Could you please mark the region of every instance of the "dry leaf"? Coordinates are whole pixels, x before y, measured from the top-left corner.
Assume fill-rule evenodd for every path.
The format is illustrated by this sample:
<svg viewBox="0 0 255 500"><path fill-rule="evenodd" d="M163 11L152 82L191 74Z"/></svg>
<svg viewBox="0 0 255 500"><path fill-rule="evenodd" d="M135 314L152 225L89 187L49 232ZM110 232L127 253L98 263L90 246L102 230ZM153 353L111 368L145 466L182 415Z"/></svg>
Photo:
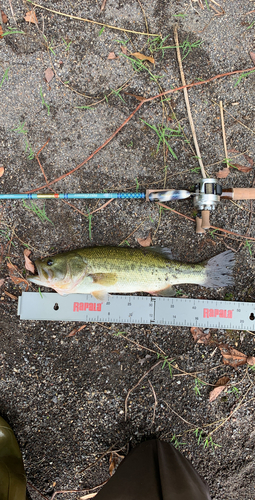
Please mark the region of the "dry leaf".
<svg viewBox="0 0 255 500"><path fill-rule="evenodd" d="M148 236L145 238L136 238L137 242L143 247L149 247L151 245L152 241L151 235L151 231L150 231Z"/></svg>
<svg viewBox="0 0 255 500"><path fill-rule="evenodd" d="M230 379L228 376L223 376L216 382L215 387L210 393L209 396L209 401L211 402L215 400L219 395L226 387Z"/></svg>
<svg viewBox="0 0 255 500"><path fill-rule="evenodd" d="M7 266L9 269L9 271L10 277L14 284L20 285L18 284L23 283L24 283L27 285L26 290L27 291L29 287L29 284L27 280L21 277L15 275L15 272L18 273L18 268L10 262L7 262Z"/></svg>
<svg viewBox="0 0 255 500"><path fill-rule="evenodd" d="M34 264L32 262L29 258L29 256L31 253L32 252L28 249L25 249L24 252L25 263L25 267L26 269L34 274L35 270Z"/></svg>
<svg viewBox="0 0 255 500"><path fill-rule="evenodd" d="M254 162L252 158L246 154L243 154L244 157L248 163L252 166L254 165Z"/></svg>
<svg viewBox="0 0 255 500"><path fill-rule="evenodd" d="M27 281L25 279L12 275L10 275L10 277L14 284L19 285L21 283L25 283L27 285L27 289L25 290L27 290L29 285Z"/></svg>
<svg viewBox="0 0 255 500"><path fill-rule="evenodd" d="M134 52L136 53L131 53L132 56L138 59L144 61L142 60L147 60L152 63L156 62L155 61L153 57L144 55L138 52Z"/></svg>
<svg viewBox="0 0 255 500"><path fill-rule="evenodd" d="M54 75L54 73L52 69L51 68L47 68L44 74L45 78L48 83L53 79Z"/></svg>
<svg viewBox="0 0 255 500"><path fill-rule="evenodd" d="M219 387L215 387L209 394L209 401L211 402L215 400L216 400L220 393L224 390L226 386L217 386Z"/></svg>
<svg viewBox="0 0 255 500"><path fill-rule="evenodd" d="M30 10L32 11L27 12L25 18L24 16L25 21L30 22L28 23L38 24L38 21L35 13L34 10Z"/></svg>
<svg viewBox="0 0 255 500"><path fill-rule="evenodd" d="M1 279L0 280L0 288L4 283L5 279L3 278Z"/></svg>
<svg viewBox="0 0 255 500"><path fill-rule="evenodd" d="M215 384L215 387L221 386L225 386L229 381L230 379L229 377L225 375L226 376L224 376L219 379L218 380Z"/></svg>
<svg viewBox="0 0 255 500"><path fill-rule="evenodd" d="M114 453L111 452L110 454L109 461L109 473L111 477L113 474L113 472L118 462L117 458Z"/></svg>
<svg viewBox="0 0 255 500"><path fill-rule="evenodd" d="M1 12L3 24L4 22L6 24L8 21L8 19L6 15L2 9Z"/></svg>
<svg viewBox="0 0 255 500"><path fill-rule="evenodd" d="M250 56L254 64L255 64L255 53L254 52L250 52Z"/></svg>
<svg viewBox="0 0 255 500"><path fill-rule="evenodd" d="M224 168L216 173L216 177L219 178L225 178L229 175L230 171L231 170L227 167Z"/></svg>
<svg viewBox="0 0 255 500"><path fill-rule="evenodd" d="M121 50L126 56L128 52L126 46L122 46L121 44Z"/></svg>
<svg viewBox="0 0 255 500"><path fill-rule="evenodd" d="M210 343L211 335L210 330L207 335L201 328L197 327L191 327L190 331L191 331L194 341L198 343L202 343L206 345Z"/></svg>
<svg viewBox="0 0 255 500"><path fill-rule="evenodd" d="M248 357L247 358L247 363L250 365L255 365L255 357L250 356Z"/></svg>
<svg viewBox="0 0 255 500"><path fill-rule="evenodd" d="M239 351L233 348L226 344L219 344L219 348L223 357L223 360L222 360L224 364L232 366L234 368L236 368L241 365L246 364L247 360L247 356Z"/></svg>
<svg viewBox="0 0 255 500"><path fill-rule="evenodd" d="M7 262L7 266L10 270L9 273L12 274L13 274L14 271L18 271L18 270L17 266L13 265L11 262Z"/></svg>
<svg viewBox="0 0 255 500"><path fill-rule="evenodd" d="M2 27L0 24L0 38L4 38L2 37L3 31Z"/></svg>
<svg viewBox="0 0 255 500"><path fill-rule="evenodd" d="M241 165L242 164L232 164L231 162L231 166L237 169L238 170L243 172L246 173L252 170L252 168L250 165L249 167Z"/></svg>
<svg viewBox="0 0 255 500"><path fill-rule="evenodd" d="M2 166L0 166L0 177L2 177L4 173L4 167Z"/></svg>
<svg viewBox="0 0 255 500"><path fill-rule="evenodd" d="M110 52L107 59L111 60L119 58L115 55L115 53L114 52Z"/></svg>

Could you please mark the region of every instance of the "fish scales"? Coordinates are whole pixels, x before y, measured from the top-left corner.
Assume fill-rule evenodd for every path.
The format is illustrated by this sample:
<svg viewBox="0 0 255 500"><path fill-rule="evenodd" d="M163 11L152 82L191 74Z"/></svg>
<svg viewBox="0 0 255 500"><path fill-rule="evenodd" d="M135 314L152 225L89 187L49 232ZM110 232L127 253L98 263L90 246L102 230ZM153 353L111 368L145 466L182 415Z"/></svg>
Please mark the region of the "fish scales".
<svg viewBox="0 0 255 500"><path fill-rule="evenodd" d="M115 247L91 247L74 250L35 261L38 276L30 277L30 281L37 284L52 288L61 294L78 293L90 293L100 300L107 300L108 293L124 293L145 292L153 294L169 296L174 295L173 285L190 283L208 287L218 287L232 284L232 270L234 263L234 255L232 251L227 251L201 263L182 263L170 258L171 253L169 249L162 248L138 249Z"/></svg>

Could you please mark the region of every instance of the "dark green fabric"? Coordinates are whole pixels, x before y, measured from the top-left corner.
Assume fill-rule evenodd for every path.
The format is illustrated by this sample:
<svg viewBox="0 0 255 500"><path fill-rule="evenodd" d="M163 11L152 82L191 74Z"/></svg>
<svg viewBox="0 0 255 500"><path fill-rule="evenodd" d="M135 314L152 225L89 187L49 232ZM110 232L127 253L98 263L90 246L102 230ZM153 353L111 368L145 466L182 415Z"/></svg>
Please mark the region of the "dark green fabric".
<svg viewBox="0 0 255 500"><path fill-rule="evenodd" d="M26 500L26 478L21 453L17 441L11 428L1 416L0 419L0 500Z"/></svg>
<svg viewBox="0 0 255 500"><path fill-rule="evenodd" d="M96 496L96 500L209 500L211 499L207 485L203 482L198 474L188 460L170 444L157 440L151 440L142 443L131 451L121 464L114 475Z"/></svg>

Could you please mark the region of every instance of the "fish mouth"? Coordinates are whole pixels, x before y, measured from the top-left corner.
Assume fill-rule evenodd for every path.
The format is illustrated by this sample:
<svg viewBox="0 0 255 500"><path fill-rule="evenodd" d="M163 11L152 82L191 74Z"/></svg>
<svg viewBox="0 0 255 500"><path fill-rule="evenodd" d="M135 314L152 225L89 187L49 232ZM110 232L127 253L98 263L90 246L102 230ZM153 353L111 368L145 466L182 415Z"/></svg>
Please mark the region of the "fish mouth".
<svg viewBox="0 0 255 500"><path fill-rule="evenodd" d="M38 273L28 277L27 280L30 282L38 285L47 286L52 279L53 278L53 274L51 270L49 269L46 270L42 268L39 261L35 261L34 265L37 272Z"/></svg>

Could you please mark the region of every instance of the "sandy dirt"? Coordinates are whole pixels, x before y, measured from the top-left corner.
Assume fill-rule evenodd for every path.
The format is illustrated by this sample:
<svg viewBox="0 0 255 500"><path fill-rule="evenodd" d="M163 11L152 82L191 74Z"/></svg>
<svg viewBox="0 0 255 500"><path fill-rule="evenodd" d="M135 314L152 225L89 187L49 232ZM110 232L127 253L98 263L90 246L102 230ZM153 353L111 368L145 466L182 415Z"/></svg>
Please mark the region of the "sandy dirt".
<svg viewBox="0 0 255 500"><path fill-rule="evenodd" d="M138 248L137 238L146 238L151 230L153 244L171 248L174 258L183 261L199 262L230 248L236 252L235 286L216 289L187 285L177 287L179 297L254 301L254 245L255 227L252 201L223 201L211 216L211 224L235 234L209 230L203 235L196 235L194 222L145 201L117 200L88 217L90 213L103 205L103 201L73 201L72 207L58 200L26 202L5 200L0 202L0 286L0 413L15 430L24 459L30 499L51 498L57 490L89 490L109 479L110 450L118 450L118 461L139 441L155 436L175 444L208 483L213 500L254 500L254 400L254 371L245 364L236 369L222 363L221 353L214 345L195 344L189 328L118 324L88 324L73 337L67 335L81 323L21 321L17 315L17 298L26 288L26 284L12 277L26 278L23 251L29 246L34 259L66 250L95 245L128 245ZM150 0L146 3L107 0L103 12L99 1L45 1L35 9L37 24L26 22L24 16L33 8L30 2L1 0L1 8L9 20L1 25L7 34L0 39L1 165L5 169L0 181L1 193L16 193L34 190L56 179L79 165L107 140L141 103L135 96L148 98L181 85L173 32L176 22L187 84L237 70L246 70L254 65L249 52L254 52L254 0L208 2ZM192 189L201 177L182 90L163 97L144 103L117 135L78 170L50 186L57 192L135 191L150 188ZM221 180L223 188L254 186L254 72L240 78L240 73L189 89L190 106L207 175L213 177L226 166L219 106L223 102L227 145L231 164L252 168L246 173L230 166L229 176ZM255 331L212 330L212 338L253 357ZM229 387L214 401L209 403L209 393L222 375L229 375ZM177 211L194 219L196 213L189 199L169 205ZM125 420L125 402L128 392L151 367L150 372L130 395ZM173 154L153 130L145 122L164 132ZM131 55L136 52L155 58L155 62L140 61ZM79 499L82 493L58 494L57 498ZM55 75L49 83L45 79L45 72L50 67ZM95 21L99 24L72 19L68 15ZM42 171L35 155L49 140L39 156ZM10 263L18 267L14 274L10 274ZM122 28L116 30L102 24ZM116 59L107 58L113 52ZM29 291L39 291L35 285Z"/></svg>

